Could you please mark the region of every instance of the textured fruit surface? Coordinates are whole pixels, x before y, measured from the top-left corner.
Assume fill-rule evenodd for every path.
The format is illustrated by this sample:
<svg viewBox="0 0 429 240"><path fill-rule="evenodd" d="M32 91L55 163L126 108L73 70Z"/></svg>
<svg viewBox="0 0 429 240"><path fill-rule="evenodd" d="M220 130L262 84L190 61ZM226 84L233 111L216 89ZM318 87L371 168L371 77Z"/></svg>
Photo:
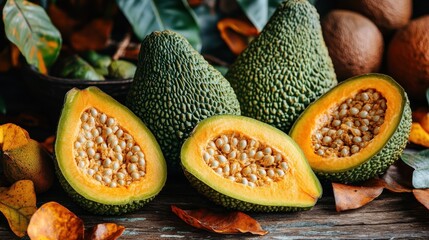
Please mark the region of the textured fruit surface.
<svg viewBox="0 0 429 240"><path fill-rule="evenodd" d="M426 46L429 46L429 16L424 16L412 21L405 27L397 31L389 45L387 55L387 65L389 74L397 80L404 88L410 96L411 99L419 101L425 101L425 92L428 87L429 89L429 73L428 69L429 61L429 48Z"/></svg>
<svg viewBox="0 0 429 240"><path fill-rule="evenodd" d="M199 121L213 115L224 114L240 114L240 109L238 101L234 92L228 81L223 77L221 73L208 64L200 54L192 48L185 38L171 31L155 32L146 37L142 42L138 64L133 83L127 97L127 104L131 110L145 122L157 139L166 158L171 167L168 171L177 171L180 167L180 147Z"/></svg>
<svg viewBox="0 0 429 240"><path fill-rule="evenodd" d="M370 0L342 0L340 1L336 1L338 7L351 10L359 13L365 16L375 23L381 30L386 31L397 29L405 26L410 20L412 16L412 11L413 5L412 0L376 0L378 1Z"/></svg>
<svg viewBox="0 0 429 240"><path fill-rule="evenodd" d="M194 187L200 192L216 203L228 208L246 211L288 211L309 209L314 205L322 193L321 185L311 169L303 153L292 139L281 131L267 124L247 117L230 115L220 115L208 118L200 122L184 144L181 151L181 162L186 176Z"/></svg>
<svg viewBox="0 0 429 240"><path fill-rule="evenodd" d="M115 215L137 210L157 195L165 184L167 173L166 164L159 146L149 129L131 111L94 86L83 90L73 89L68 91L58 126L55 147L57 174L61 184L65 190L76 202L89 211L99 214Z"/></svg>
<svg viewBox="0 0 429 240"><path fill-rule="evenodd" d="M290 135L302 149L314 171L319 175L332 180L349 183L368 179L382 173L399 158L407 143L411 125L411 111L406 93L391 77L380 74L367 74L348 79L335 87L309 106L300 117L291 129Z"/></svg>
<svg viewBox="0 0 429 240"><path fill-rule="evenodd" d="M378 72L382 61L384 47L382 34L374 23L365 17L355 12L344 10L333 10L326 15L321 22L323 31L323 35L339 81L344 80L353 76L374 72Z"/></svg>
<svg viewBox="0 0 429 240"><path fill-rule="evenodd" d="M30 138L25 145L3 152L2 158L3 174L10 183L13 183L19 180L29 180L33 181L36 192L39 193L47 191L52 186L54 179L54 170L52 158L46 150L36 141Z"/></svg>
<svg viewBox="0 0 429 240"><path fill-rule="evenodd" d="M277 9L258 37L253 40L246 49L231 66L226 76L235 90L241 107L242 115L248 116L269 124L287 132L301 112L313 101L332 87L337 83L333 65L324 42L317 11L308 1L300 0L288 0L279 5Z"/></svg>

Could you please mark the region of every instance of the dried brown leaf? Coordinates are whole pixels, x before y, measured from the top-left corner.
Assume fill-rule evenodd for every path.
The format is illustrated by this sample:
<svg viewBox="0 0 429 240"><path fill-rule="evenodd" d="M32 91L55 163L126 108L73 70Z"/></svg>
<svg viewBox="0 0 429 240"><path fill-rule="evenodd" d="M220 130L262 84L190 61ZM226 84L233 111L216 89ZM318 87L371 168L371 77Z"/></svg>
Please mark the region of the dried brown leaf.
<svg viewBox="0 0 429 240"><path fill-rule="evenodd" d="M401 161L397 161L395 164L390 166L385 173L381 178L384 182L384 187L389 190L393 192L399 192L397 193L406 192L411 192L413 187L412 184L412 173L413 169Z"/></svg>
<svg viewBox="0 0 429 240"><path fill-rule="evenodd" d="M89 230L85 232L85 240L114 240L120 237L124 231L125 227L118 225L114 223L104 223L102 224L98 224Z"/></svg>
<svg viewBox="0 0 429 240"><path fill-rule="evenodd" d="M53 135L45 139L45 141L40 144L50 153L53 154L54 148L55 136Z"/></svg>
<svg viewBox="0 0 429 240"><path fill-rule="evenodd" d="M42 205L34 214L31 218L28 228L28 234L31 239L83 239L84 235L84 226L83 221L79 218L73 213L63 206L56 202L49 202Z"/></svg>
<svg viewBox="0 0 429 240"><path fill-rule="evenodd" d="M180 218L188 224L194 227L217 233L226 234L251 233L257 235L266 235L268 231L263 230L258 222L250 216L238 211L225 213L218 213L210 211L206 209L192 210L183 210L173 205L172 204L171 208L174 213Z"/></svg>
<svg viewBox="0 0 429 240"><path fill-rule="evenodd" d="M33 182L29 180L21 180L12 185L10 188L0 188L0 211L3 213L7 220L11 229L17 237L22 237L26 235L27 228L31 217L36 210L36 196L33 184Z"/></svg>
<svg viewBox="0 0 429 240"><path fill-rule="evenodd" d="M109 19L104 19L98 18L100 19L95 19L90 22L84 26L81 30L72 33L71 38L71 44L74 49L78 51L99 50L105 48L108 44L111 33L113 26L113 21Z"/></svg>
<svg viewBox="0 0 429 240"><path fill-rule="evenodd" d="M240 54L244 49L246 49L251 38L256 36L259 34L258 30L254 27L250 21L231 18L226 18L218 21L217 27L219 30L222 38L228 46L232 52L236 55Z"/></svg>
<svg viewBox="0 0 429 240"><path fill-rule="evenodd" d="M413 189L412 191L416 199L428 209L429 209L429 189Z"/></svg>
<svg viewBox="0 0 429 240"><path fill-rule="evenodd" d="M384 181L380 179L371 179L363 184L362 186L355 186L338 183L332 183L336 207L336 211L338 212L352 209L356 209L361 207L372 201L379 196L382 192L384 188Z"/></svg>

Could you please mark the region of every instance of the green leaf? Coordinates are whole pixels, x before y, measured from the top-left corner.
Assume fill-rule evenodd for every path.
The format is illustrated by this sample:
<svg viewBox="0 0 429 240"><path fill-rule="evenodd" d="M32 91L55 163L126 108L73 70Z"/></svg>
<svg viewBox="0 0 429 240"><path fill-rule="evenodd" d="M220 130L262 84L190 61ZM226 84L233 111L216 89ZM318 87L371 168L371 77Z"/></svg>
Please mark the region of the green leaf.
<svg viewBox="0 0 429 240"><path fill-rule="evenodd" d="M404 152L401 156L402 161L411 167L415 169L413 172L412 183L415 189L416 188L429 188L429 149L428 149L418 152Z"/></svg>
<svg viewBox="0 0 429 240"><path fill-rule="evenodd" d="M407 153L404 152L401 157L401 158L406 164L415 169L425 168L429 168L429 149L424 150L419 152Z"/></svg>
<svg viewBox="0 0 429 240"><path fill-rule="evenodd" d="M154 31L160 31L170 29L183 35L198 52L201 48L201 38L200 38L198 25L194 14L188 4L186 0L116 0L117 4L132 26L135 33L141 40L147 35Z"/></svg>
<svg viewBox="0 0 429 240"><path fill-rule="evenodd" d="M414 170L413 174L412 183L415 188L429 188L429 168L421 168L423 169L418 169Z"/></svg>
<svg viewBox="0 0 429 240"><path fill-rule="evenodd" d="M237 2L246 15L255 27L260 31L261 31L267 22L276 9L276 7L284 0L256 0L252 1L246 0L237 0Z"/></svg>
<svg viewBox="0 0 429 240"><path fill-rule="evenodd" d="M24 0L8 0L3 9L3 18L5 26L5 30L7 38L18 47L20 51L24 56L29 64L36 66L41 73L46 73L48 68L55 62L61 48L62 40L60 33L55 27L50 20L44 9L40 6Z"/></svg>

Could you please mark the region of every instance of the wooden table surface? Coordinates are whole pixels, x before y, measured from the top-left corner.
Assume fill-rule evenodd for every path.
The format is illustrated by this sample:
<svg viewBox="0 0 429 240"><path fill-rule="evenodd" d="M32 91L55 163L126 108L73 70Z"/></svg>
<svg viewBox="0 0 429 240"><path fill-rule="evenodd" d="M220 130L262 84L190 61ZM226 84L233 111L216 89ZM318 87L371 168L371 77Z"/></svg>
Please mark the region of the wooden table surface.
<svg viewBox="0 0 429 240"><path fill-rule="evenodd" d="M429 211L414 199L413 195L409 193L395 194L385 190L381 196L363 208L339 213L335 209L335 204L330 184L324 184L324 192L323 196L312 210L292 213L247 213L258 220L264 229L270 233L262 237L248 234L238 235L221 235L199 230L187 225L171 212L170 208L172 204L184 209L206 208L218 211L223 209L215 205L194 190L183 176L169 176L166 185L158 196L151 202L139 211L118 217L106 216L94 216L74 204L58 184L46 193L38 196L38 206L49 201L56 201L68 208L84 220L85 225L88 229L98 223L113 222L125 226L126 230L119 239L281 239L369 239L429 239ZM26 89L22 78L17 78L15 74L7 75L0 74L0 93L7 103L9 113L16 115L23 111L43 115L52 114L51 110L31 95L31 89ZM28 129L32 137L39 141L52 134L49 130L55 129L55 122L46 122L42 128ZM4 217L0 217L0 240L17 239L11 231Z"/></svg>

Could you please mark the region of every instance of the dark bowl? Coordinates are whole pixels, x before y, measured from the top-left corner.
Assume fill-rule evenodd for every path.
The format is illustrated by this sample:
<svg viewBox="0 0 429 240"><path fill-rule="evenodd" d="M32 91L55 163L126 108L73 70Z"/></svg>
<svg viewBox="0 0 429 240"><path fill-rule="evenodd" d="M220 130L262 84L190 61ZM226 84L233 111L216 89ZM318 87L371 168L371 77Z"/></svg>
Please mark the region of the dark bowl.
<svg viewBox="0 0 429 240"><path fill-rule="evenodd" d="M81 79L72 79L56 77L48 75L43 74L37 71L35 67L30 65L23 66L26 82L31 91L42 97L46 97L52 100L58 100L62 101L65 95L70 89L75 88L83 89L91 86L95 86L99 88L106 93L115 98L124 98L126 95L131 84L133 80L132 78L128 79L108 79L100 81L89 80Z"/></svg>
<svg viewBox="0 0 429 240"><path fill-rule="evenodd" d="M123 104L128 91L133 80L132 78L128 79L108 79L100 81L87 80L83 79L72 79L56 77L40 73L34 66L26 65L23 68L23 78L25 79L25 83L29 91L40 104L43 104L43 107L47 109L49 113L54 119L58 118L63 104L65 95L70 89L75 88L83 89L94 85Z"/></svg>

